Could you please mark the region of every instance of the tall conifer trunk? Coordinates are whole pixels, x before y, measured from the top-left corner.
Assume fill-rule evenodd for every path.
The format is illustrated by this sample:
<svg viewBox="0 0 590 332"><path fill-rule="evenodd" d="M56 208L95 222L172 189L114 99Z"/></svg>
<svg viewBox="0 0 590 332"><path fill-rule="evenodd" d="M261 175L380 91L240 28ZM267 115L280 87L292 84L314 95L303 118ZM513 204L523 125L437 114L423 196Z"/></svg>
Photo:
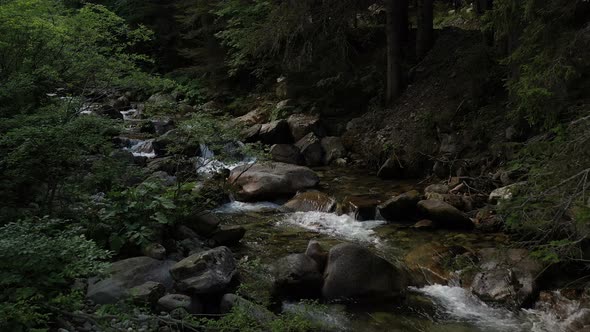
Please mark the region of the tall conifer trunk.
<svg viewBox="0 0 590 332"><path fill-rule="evenodd" d="M401 48L402 38L403 10L403 0L387 0L386 6L387 12L386 28L387 42L387 77L386 98L386 102L389 106L400 94L402 89L402 74L401 70L402 56Z"/></svg>
<svg viewBox="0 0 590 332"><path fill-rule="evenodd" d="M428 52L431 48L434 40L433 33L433 0L420 0L419 3L418 17L417 24L418 22L416 41L416 54L419 59L423 58Z"/></svg>

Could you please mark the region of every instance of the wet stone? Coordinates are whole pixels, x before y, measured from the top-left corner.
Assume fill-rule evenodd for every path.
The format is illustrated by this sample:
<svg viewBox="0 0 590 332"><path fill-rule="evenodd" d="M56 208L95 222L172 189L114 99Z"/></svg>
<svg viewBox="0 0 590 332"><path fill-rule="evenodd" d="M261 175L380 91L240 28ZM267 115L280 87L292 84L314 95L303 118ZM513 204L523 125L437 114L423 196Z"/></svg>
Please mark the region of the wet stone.
<svg viewBox="0 0 590 332"><path fill-rule="evenodd" d="M383 202L381 196L377 195L369 194L364 195L359 195L349 196L344 199L342 206L343 213L353 215L355 219L360 221L373 220L376 218L377 206Z"/></svg>

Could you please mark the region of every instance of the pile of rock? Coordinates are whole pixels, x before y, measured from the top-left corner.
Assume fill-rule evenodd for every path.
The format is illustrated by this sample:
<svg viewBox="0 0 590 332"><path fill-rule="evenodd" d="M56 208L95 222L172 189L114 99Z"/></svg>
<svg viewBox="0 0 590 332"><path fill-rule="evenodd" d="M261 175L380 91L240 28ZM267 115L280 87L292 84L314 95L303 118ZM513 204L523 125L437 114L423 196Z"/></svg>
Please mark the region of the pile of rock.
<svg viewBox="0 0 590 332"><path fill-rule="evenodd" d="M258 109L236 119L234 123L247 126L243 133L246 142L260 142L267 145L271 145L270 154L274 161L298 165L306 165L311 167L334 164L341 165L347 164L345 158L347 154L346 150L340 138L334 136L328 137L318 115L295 113L284 119L268 122L268 117L262 115ZM283 110L293 103L289 100L279 102L276 106L277 110Z"/></svg>
<svg viewBox="0 0 590 332"><path fill-rule="evenodd" d="M237 271L237 265L231 250L227 246L237 245L245 233L245 229L238 226L220 227L220 221L213 213L201 212L187 216L176 228L170 240L165 242L165 246L155 243L145 246L143 252L145 256L129 258L112 263L107 278L94 278L88 281L87 298L96 304L111 304L123 299L130 299L135 302L149 305L156 310L169 311L181 308L190 313L199 313L213 301L216 308L221 296L234 288Z"/></svg>

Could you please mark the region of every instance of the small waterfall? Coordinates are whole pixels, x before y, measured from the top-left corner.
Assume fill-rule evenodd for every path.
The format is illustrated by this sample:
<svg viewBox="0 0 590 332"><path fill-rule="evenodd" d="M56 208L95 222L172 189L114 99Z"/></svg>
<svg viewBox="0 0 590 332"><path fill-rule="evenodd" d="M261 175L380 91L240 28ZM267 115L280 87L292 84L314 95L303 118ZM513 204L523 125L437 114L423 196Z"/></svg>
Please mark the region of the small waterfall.
<svg viewBox="0 0 590 332"><path fill-rule="evenodd" d="M551 303L538 303L535 309L524 309L516 312L500 307L494 307L483 302L464 288L439 285L431 285L420 289L412 288L412 289L433 299L444 315L451 319L470 324L485 331L502 332L563 332L570 331L570 324L583 315L588 314L589 309L581 308L580 304L576 301L565 299L559 294L555 294L564 304L561 308L561 316L555 312L559 309Z"/></svg>
<svg viewBox="0 0 590 332"><path fill-rule="evenodd" d="M295 225L313 231L336 237L357 241L373 243L378 243L379 241L373 229L385 223L384 221L376 220L359 222L349 215L339 215L331 213L313 211L311 212L296 212L288 215L278 224L286 224Z"/></svg>
<svg viewBox="0 0 590 332"><path fill-rule="evenodd" d="M134 156L139 157L155 158L156 156L152 143L153 143L153 139L144 140L128 139L128 146L124 149L133 153Z"/></svg>
<svg viewBox="0 0 590 332"><path fill-rule="evenodd" d="M467 290L460 287L455 287L440 285L432 285L419 289L414 290L431 298L438 304L442 314L456 320L472 324L488 331L495 331L499 332L504 331L522 331L522 323L509 309L491 307L473 295Z"/></svg>
<svg viewBox="0 0 590 332"><path fill-rule="evenodd" d="M214 158L215 154L210 150L208 146L202 143L200 145L200 156L205 159L208 160Z"/></svg>
<svg viewBox="0 0 590 332"><path fill-rule="evenodd" d="M122 114L124 122L125 121L127 121L135 119L138 114L138 110L136 109L129 109L131 110L124 111L120 111L121 115Z"/></svg>
<svg viewBox="0 0 590 332"><path fill-rule="evenodd" d="M280 208L280 205L270 202L261 202L251 203L235 201L222 205L213 212L224 214L239 214L249 212L272 212Z"/></svg>
<svg viewBox="0 0 590 332"><path fill-rule="evenodd" d="M200 155L197 159L195 166L197 173L202 174L211 174L216 173L224 169L228 169L231 170L241 165L254 163L257 160L254 158L243 158L242 160L232 163L226 163L216 159L215 154L207 145L200 143Z"/></svg>

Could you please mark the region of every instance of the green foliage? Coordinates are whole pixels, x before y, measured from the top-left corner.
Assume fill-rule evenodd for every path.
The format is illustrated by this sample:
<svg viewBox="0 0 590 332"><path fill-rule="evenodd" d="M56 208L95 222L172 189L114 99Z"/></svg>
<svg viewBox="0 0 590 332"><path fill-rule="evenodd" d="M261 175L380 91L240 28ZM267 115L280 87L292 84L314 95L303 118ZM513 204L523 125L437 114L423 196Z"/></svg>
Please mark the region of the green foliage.
<svg viewBox="0 0 590 332"><path fill-rule="evenodd" d="M126 245L131 244L141 247L157 240L161 230L165 226L174 224L176 217L176 206L172 198L166 195L164 188L157 183L147 181L134 188L130 188L123 191L110 193L104 207L100 210L99 215L102 227L112 232L109 236L110 248L117 252Z"/></svg>
<svg viewBox="0 0 590 332"><path fill-rule="evenodd" d="M230 0L221 3L215 13L226 22L226 26L217 34L223 45L229 48L228 66L232 75L242 70L248 70L260 78L271 68L278 66L290 71L303 71L312 67L316 70L331 72L344 68L351 52L351 45L349 38L356 21L357 14L368 9L369 4L362 1L326 1L319 3L315 1L298 1L276 2L264 0L256 0L249 2Z"/></svg>
<svg viewBox="0 0 590 332"><path fill-rule="evenodd" d="M272 121L286 119L291 115L295 113L299 110L293 107L274 107L270 113L270 120Z"/></svg>
<svg viewBox="0 0 590 332"><path fill-rule="evenodd" d="M272 2L264 0L256 0L251 4L238 0L224 2L221 7L215 14L226 20L226 28L218 33L217 37L221 39L224 46L228 46L231 50L227 62L230 69L230 75L235 75L239 69L252 67L255 59L258 61L266 57L264 51L260 45L264 43L267 36L263 36L264 22L269 18L272 7ZM265 68L256 68L258 76L263 74Z"/></svg>
<svg viewBox="0 0 590 332"><path fill-rule="evenodd" d="M112 127L109 121L96 117L73 117L66 107L49 106L39 110L36 114L19 116L3 121L0 131L3 135L0 139L0 181L3 189L0 193L4 209L15 209L33 204L39 207L39 213L52 213L56 200L60 197L65 200L74 199L76 195L65 190L68 184L80 185L79 180L87 174L86 166L93 164L90 155L107 156L111 147L109 131ZM6 210L4 216L9 214Z"/></svg>
<svg viewBox="0 0 590 332"><path fill-rule="evenodd" d="M3 55L0 59L0 117L29 109L38 105L47 98L46 93L55 91L58 87L80 92L92 88L111 88L132 89L138 91L151 89L156 85L153 77L140 72L137 64L151 61L146 57L129 51L134 45L149 40L151 32L141 26L133 30L119 17L100 5L88 4L77 10L67 9L61 1L49 0L11 0L0 3L0 51Z"/></svg>
<svg viewBox="0 0 590 332"><path fill-rule="evenodd" d="M0 287L4 291L0 295L0 329L8 331L17 331L22 328L31 328L43 323L48 319L48 305L61 307L74 305L80 299L74 294L70 294L66 287L76 278L85 277L103 270L105 265L102 261L109 257L109 253L98 248L95 243L86 239L79 228L67 226L65 221L45 218L7 224L0 228Z"/></svg>
<svg viewBox="0 0 590 332"><path fill-rule="evenodd" d="M259 259L241 259L238 265L241 277L241 283L236 293L244 298L253 299L258 304L267 307L271 305L272 295L272 280L271 278L272 274L268 265L263 264Z"/></svg>
<svg viewBox="0 0 590 332"><path fill-rule="evenodd" d="M510 66L513 73L507 83L514 105L513 118L527 120L531 125L550 128L557 124L571 100L584 94L584 87L576 84L578 79L589 73L590 65L582 59L590 58L589 41L584 32L589 22L587 18L580 17L578 11L586 5L583 0L555 0L545 1L529 0L525 1L509 0L499 0L494 2L494 10L489 14L490 26L495 31L497 40L506 46L508 53L505 63Z"/></svg>
<svg viewBox="0 0 590 332"><path fill-rule="evenodd" d="M590 187L590 152L587 148L590 143L590 123L586 117L568 125L566 129L556 128L552 138L529 143L519 154L518 159L511 163L511 170L529 175L527 185L518 187L513 193L514 197L511 201L502 202L501 209L506 221L507 230L518 235L533 249L537 257L551 263L570 260L585 261L581 248L590 230L590 206L588 206L588 194Z"/></svg>

